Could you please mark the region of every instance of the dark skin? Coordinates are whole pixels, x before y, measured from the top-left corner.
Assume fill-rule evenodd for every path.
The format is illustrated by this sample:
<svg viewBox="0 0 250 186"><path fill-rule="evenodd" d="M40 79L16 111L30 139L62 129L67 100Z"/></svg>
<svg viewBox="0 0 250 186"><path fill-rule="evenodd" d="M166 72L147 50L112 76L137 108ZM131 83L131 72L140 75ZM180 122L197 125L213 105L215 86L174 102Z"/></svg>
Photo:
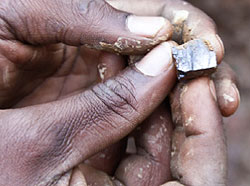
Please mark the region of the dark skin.
<svg viewBox="0 0 250 186"><path fill-rule="evenodd" d="M142 8L144 4L152 1L135 1L126 3L122 1L108 1L115 7L128 12L144 15L162 16L168 18L158 32L151 35L130 32L126 25L127 13L115 10L103 1L27 1L4 0L0 4L0 50L1 78L0 85L1 125L0 146L1 152L0 169L5 171L0 174L1 185L73 185L77 183L96 183L102 186L105 181L110 184L141 185L158 185L174 179L181 183L168 183L166 184L207 185L223 185L226 181L226 154L224 136L222 129L221 113L228 116L234 113L239 103L239 97L235 88L234 73L224 64L218 74L214 77L216 90L210 91L212 86L208 79L204 78L190 82L187 89L177 88L171 98L172 121L167 104L161 104L175 84L175 71L170 57L166 55L167 49L162 44L152 51L135 67L128 67L124 58L104 51L133 55L142 54L164 40L168 40L172 33L171 23L174 24L170 14L161 12L165 3L169 3L169 9L188 8L189 13L197 17L189 16L186 21L193 31L183 35L184 42L194 37L207 39L216 52L219 63L224 53L211 20L198 10L189 5L184 5L182 1L158 1L151 6L154 11ZM137 153L121 159L126 141L121 140L129 134L135 136ZM198 105L194 104L192 108L187 108L188 103L194 99L195 94L198 102L204 103L203 107L211 108L211 119L205 127L200 125L207 119ZM153 63L165 68L156 70L154 75L148 73L145 64ZM191 114L197 116L191 122L195 127L188 128L184 125L189 118L184 114L189 109ZM181 149L193 149L196 156L187 160ZM181 140L182 146L176 145L176 152L171 159L171 141L172 135L174 144ZM233 90L228 93L234 100L229 107L224 95L228 87ZM196 17L200 18L208 24L197 26L193 24ZM198 174L192 175L192 171L204 166L204 162L212 169L201 169ZM98 155L86 162L91 157L106 148L105 156ZM206 151L215 152L216 164L210 154L201 154ZM218 85L226 80L230 81L227 88ZM102 171L116 175L113 180ZM112 156L111 160L107 158L98 163L98 158ZM174 113L180 113L181 119L176 120ZM154 144L149 136L158 136ZM139 130L130 133L144 121ZM217 93L219 106L213 97ZM188 140L195 135L199 136L193 140ZM121 43L116 43L119 38L123 38ZM199 158L203 161L191 161ZM180 153L179 160L175 155ZM103 65L106 69L103 75ZM200 87L198 92L194 87ZM205 184L199 180L206 180ZM207 170L213 173L208 175Z"/></svg>

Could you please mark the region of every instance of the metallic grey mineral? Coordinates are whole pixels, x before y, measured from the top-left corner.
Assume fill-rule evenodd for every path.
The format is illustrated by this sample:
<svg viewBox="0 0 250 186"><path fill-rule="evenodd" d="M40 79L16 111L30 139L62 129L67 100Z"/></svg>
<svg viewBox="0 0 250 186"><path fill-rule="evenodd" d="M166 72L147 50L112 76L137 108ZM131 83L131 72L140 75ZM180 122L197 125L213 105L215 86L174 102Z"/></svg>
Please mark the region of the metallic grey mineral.
<svg viewBox="0 0 250 186"><path fill-rule="evenodd" d="M216 70L217 66L216 55L214 51L209 49L203 40L197 39L196 40L192 40L180 46L172 48L173 57L175 58L176 62L176 66L178 74L177 73L178 77L179 80L183 80L190 79L202 76L210 75L211 74Z"/></svg>

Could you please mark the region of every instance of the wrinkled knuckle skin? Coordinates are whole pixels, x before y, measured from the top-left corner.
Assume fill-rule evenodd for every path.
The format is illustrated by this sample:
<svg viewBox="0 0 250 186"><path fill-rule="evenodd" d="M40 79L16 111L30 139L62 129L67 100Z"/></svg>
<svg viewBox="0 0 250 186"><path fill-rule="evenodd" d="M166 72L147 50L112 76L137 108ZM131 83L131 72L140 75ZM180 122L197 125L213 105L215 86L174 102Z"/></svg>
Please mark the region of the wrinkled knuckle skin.
<svg viewBox="0 0 250 186"><path fill-rule="evenodd" d="M67 1L61 0L56 0L52 1L48 0L41 0L37 1L29 0L5 0L0 3L0 26L5 25L6 29L1 26L0 35L3 31L9 33L8 38L17 40L34 45L51 43L52 42L63 42L67 44L79 44L94 45L97 49L100 41L106 42L103 36L110 34L109 32L110 26L118 24L122 26L125 21L127 14L117 14L117 12L103 0L71 0Z"/></svg>
<svg viewBox="0 0 250 186"><path fill-rule="evenodd" d="M117 14L117 12L103 0L79 0L77 4L77 9L74 10L73 14L78 14L77 19L79 20L76 22L83 22L84 28L83 28L85 35L80 36L81 40L81 44L86 44L95 45L91 47L98 48L99 50L99 43L100 41L104 42L108 42L113 39L112 36L106 36L108 37L108 41L106 41L107 38L102 36L107 35L109 35L110 29L111 26L116 25L122 25L123 22L125 22L126 16L128 14ZM70 35L70 32L66 32L69 33ZM115 42L115 38L114 41L112 42Z"/></svg>
<svg viewBox="0 0 250 186"><path fill-rule="evenodd" d="M59 12L63 15L66 14L66 16L62 17L61 20L66 23L62 29L61 34L61 40L66 43L69 43L66 38L72 38L69 40L74 40L75 43L84 44L90 47L99 48L99 42L105 40L105 37L102 36L109 33L109 26L116 24L113 20L113 18L117 19L116 11L103 0L70 0L71 6L66 12ZM56 0L58 6L63 3L67 5L63 0ZM56 32L59 32L60 28L54 28L53 24L50 24ZM125 16L123 19L125 23Z"/></svg>
<svg viewBox="0 0 250 186"><path fill-rule="evenodd" d="M6 1L1 1L0 4L0 39L9 39L11 34L15 31L11 29L11 28L10 21L9 23L8 17L12 16L12 12L11 11L10 12L8 7L11 6L8 4L10 4L8 0L4 0Z"/></svg>
<svg viewBox="0 0 250 186"><path fill-rule="evenodd" d="M106 7L105 3L101 0L80 0L75 3L75 7L72 11L72 13L77 20L76 23L82 22L85 27L81 29L85 30L85 33L91 33L93 37L86 35L80 36L81 40L80 42L83 44L85 43L94 42L95 39L96 41L96 36L103 32L101 25L105 17L105 12ZM66 30L65 34L65 38L66 37L70 34L72 30ZM76 29L79 25L73 25ZM87 42L86 40L91 40Z"/></svg>
<svg viewBox="0 0 250 186"><path fill-rule="evenodd" d="M49 157L53 157L50 162L54 159L61 158L60 162L62 161L70 155L74 148L72 145L76 136L84 131L87 133L92 133L92 135L100 135L99 130L99 125L108 125L115 128L113 122L120 122L130 123L130 117L131 113L137 113L137 102L135 96L135 89L131 81L123 77L118 77L115 79L109 80L102 84L98 84L88 91L86 91L71 102L63 106L68 107L72 107L72 110L75 110L74 115L70 115L70 117L64 116L69 119L67 119L56 121L48 131L51 138L49 147L43 151L39 158L39 162L47 162Z"/></svg>
<svg viewBox="0 0 250 186"><path fill-rule="evenodd" d="M93 88L93 90L92 90L95 95L100 101L103 106L103 114L111 113L112 114L118 115L127 120L129 120L129 115L133 112L137 112L137 101L135 97L135 88L133 87L133 83L129 80L123 77L117 77L117 78L110 80L106 81L104 84L100 84Z"/></svg>
<svg viewBox="0 0 250 186"><path fill-rule="evenodd" d="M74 144L75 136L83 132L95 134L99 129L98 125L108 125L114 128L113 123L114 122L122 121L120 122L130 123L130 117L131 113L137 113L137 102L135 96L135 89L131 80L121 76L116 78L109 80L104 83L96 85L91 89L78 96L69 103L62 107L71 107L74 112L67 117L67 112L64 119L58 120L51 124L51 128L44 132L44 135L50 136L49 146L40 153L39 158L35 158L37 162L48 162L48 157L51 157L50 162L56 159L61 158L60 162L62 161L70 155L74 148L71 144Z"/></svg>
<svg viewBox="0 0 250 186"><path fill-rule="evenodd" d="M41 34L45 32L44 28L48 21L45 16L42 16L42 14L48 14L48 7L44 7L43 5L43 1L21 0L5 0L2 2L0 2L0 7L1 11L0 15L0 19L4 21L6 29L5 30L5 35L9 36L4 38L6 39L13 39L32 44L37 44L31 36L35 36L36 40L40 39L44 39ZM43 9L40 8L43 7Z"/></svg>
<svg viewBox="0 0 250 186"><path fill-rule="evenodd" d="M20 41L22 38L21 33L26 32L27 35L28 29L25 28L29 26L27 20L28 15L30 15L31 8L26 5L28 4L26 1L22 0L5 0L2 2L0 2L0 10L1 20L5 23L5 27L7 27L7 31L12 34L12 37L16 37L20 36ZM1 30L2 32L2 27Z"/></svg>
<svg viewBox="0 0 250 186"><path fill-rule="evenodd" d="M75 13L81 13L79 14L86 16L84 17L91 18L93 20L97 20L101 21L104 16L107 11L108 13L108 7L106 3L102 0L79 0L76 6L78 8L75 11Z"/></svg>
<svg viewBox="0 0 250 186"><path fill-rule="evenodd" d="M99 25L101 26L102 24L102 22L109 21L111 17L112 18L120 15L117 15L115 10L107 3L103 0L78 0L78 2L75 7L77 8L72 12L75 14L80 14L78 15L81 19L84 18L85 18L86 21L88 21L88 25L91 26L91 24L95 24L92 26L95 27Z"/></svg>

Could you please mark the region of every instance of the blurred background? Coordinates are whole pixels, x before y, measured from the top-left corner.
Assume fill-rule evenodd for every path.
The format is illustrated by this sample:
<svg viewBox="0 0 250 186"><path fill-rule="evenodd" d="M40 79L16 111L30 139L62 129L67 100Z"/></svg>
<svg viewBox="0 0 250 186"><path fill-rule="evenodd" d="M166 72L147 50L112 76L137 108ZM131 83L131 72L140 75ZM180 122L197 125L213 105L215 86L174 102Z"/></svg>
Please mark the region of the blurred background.
<svg viewBox="0 0 250 186"><path fill-rule="evenodd" d="M227 137L229 157L229 181L228 186L250 186L250 0L188 0L194 5L205 11L208 15L214 19L218 27L218 31L225 45L226 53L224 60L231 65L237 74L241 97L241 104L236 114L229 118L225 118L225 128L227 133Z"/></svg>

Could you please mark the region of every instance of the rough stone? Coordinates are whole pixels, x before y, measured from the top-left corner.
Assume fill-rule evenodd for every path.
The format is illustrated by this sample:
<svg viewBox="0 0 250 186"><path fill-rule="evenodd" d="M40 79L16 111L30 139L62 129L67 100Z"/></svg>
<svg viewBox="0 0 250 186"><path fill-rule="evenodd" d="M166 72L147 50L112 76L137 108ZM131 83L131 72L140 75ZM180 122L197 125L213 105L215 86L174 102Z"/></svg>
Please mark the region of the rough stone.
<svg viewBox="0 0 250 186"><path fill-rule="evenodd" d="M179 80L184 80L196 78L202 76L207 76L211 74L216 71L217 65L216 56L215 52L208 47L203 40L197 39L196 40L192 40L182 45L175 47L172 48L173 57L174 57L177 70L177 75Z"/></svg>

